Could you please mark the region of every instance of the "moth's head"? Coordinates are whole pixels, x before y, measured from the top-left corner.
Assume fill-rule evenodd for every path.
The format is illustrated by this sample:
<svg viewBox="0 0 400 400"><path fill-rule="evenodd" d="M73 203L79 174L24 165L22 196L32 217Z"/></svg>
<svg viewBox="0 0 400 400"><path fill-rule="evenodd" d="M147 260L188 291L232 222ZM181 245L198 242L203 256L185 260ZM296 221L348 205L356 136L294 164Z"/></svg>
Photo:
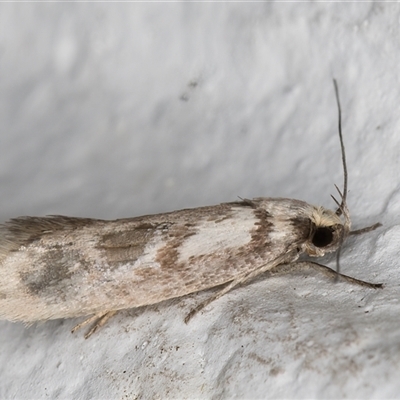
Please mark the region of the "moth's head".
<svg viewBox="0 0 400 400"><path fill-rule="evenodd" d="M308 240L304 244L304 251L310 256L320 257L327 253L335 251L340 247L343 241L348 235L350 231L350 219L347 212L344 213L344 220L342 220L338 213L321 207L313 207L310 217L310 228Z"/></svg>

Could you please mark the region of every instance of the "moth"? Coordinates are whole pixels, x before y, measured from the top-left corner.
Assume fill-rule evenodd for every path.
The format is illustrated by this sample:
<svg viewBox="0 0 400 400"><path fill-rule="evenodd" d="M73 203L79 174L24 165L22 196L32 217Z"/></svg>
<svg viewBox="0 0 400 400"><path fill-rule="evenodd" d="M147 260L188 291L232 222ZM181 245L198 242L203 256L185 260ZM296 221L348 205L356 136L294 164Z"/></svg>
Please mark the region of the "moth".
<svg viewBox="0 0 400 400"><path fill-rule="evenodd" d="M341 126L341 113L337 82L333 80L339 115L339 134L344 172L344 193L337 189L342 201L336 201L338 208L334 211L298 200L283 198L254 198L216 205L111 221L60 216L34 217L21 217L9 220L0 227L0 319L29 323L51 319L88 317L72 331L87 324L94 323L85 337L89 336L119 310L149 305L218 286L223 287L188 313L185 322L205 306L239 285L247 282L266 271L288 264L294 267L302 254L318 258L329 252L339 251L344 240L351 234L363 233L378 228L379 224L357 231L351 231L351 221L346 201L347 191L347 170ZM321 265L336 276L372 288L383 286L348 277ZM320 264L307 262L313 267Z"/></svg>

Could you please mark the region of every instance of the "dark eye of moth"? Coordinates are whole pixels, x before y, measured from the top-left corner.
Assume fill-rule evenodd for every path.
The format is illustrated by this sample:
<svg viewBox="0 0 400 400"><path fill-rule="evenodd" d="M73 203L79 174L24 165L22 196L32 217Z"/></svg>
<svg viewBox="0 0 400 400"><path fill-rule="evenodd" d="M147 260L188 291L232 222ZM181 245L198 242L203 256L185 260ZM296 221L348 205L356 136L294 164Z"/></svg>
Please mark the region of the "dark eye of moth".
<svg viewBox="0 0 400 400"><path fill-rule="evenodd" d="M333 238L333 233L331 228L325 227L320 227L318 228L317 228L313 236L312 241L313 245L319 248L324 247L328 245L332 242Z"/></svg>

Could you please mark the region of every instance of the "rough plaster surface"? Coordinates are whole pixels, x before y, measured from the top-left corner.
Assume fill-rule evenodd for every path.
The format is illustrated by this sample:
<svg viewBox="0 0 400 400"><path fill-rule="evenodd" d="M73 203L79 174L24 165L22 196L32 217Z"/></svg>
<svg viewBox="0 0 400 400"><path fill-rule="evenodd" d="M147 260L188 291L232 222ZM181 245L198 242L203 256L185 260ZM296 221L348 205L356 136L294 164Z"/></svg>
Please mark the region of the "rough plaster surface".
<svg viewBox="0 0 400 400"><path fill-rule="evenodd" d="M385 225L375 232L348 240L342 251L342 272L363 279L386 284L383 290L372 290L341 283L334 284L321 273L301 271L261 278L222 297L185 326L183 318L190 308L210 294L204 293L118 314L95 336L84 341L83 332L69 333L78 320L52 321L25 328L22 324L0 322L0 398L116 398L394 398L400 396L400 303L399 273L400 217L399 153L400 147L400 5L395 3L182 3L1 3L0 8L0 192L2 196L1 220L20 215L65 214L109 219L219 203L242 197L271 196L293 197L334 208L330 195L342 178L332 77L336 77L340 87L350 183L349 205L355 229L379 221ZM322 261L334 267L333 257Z"/></svg>

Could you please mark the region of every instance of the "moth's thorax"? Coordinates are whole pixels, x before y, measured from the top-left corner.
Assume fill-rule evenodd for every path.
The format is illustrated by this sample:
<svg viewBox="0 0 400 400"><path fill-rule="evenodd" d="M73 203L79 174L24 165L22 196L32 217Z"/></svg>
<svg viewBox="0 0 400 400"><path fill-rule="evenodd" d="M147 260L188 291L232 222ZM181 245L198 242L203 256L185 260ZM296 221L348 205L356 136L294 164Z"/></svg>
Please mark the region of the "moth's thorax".
<svg viewBox="0 0 400 400"><path fill-rule="evenodd" d="M334 211L318 206L314 206L299 200L279 198L260 198L254 200L263 208L272 215L275 221L290 221L293 227L293 235L299 238L299 247L302 252L314 257L320 257L327 253L332 252L338 249L343 241L348 236L350 229L350 221L343 221Z"/></svg>

